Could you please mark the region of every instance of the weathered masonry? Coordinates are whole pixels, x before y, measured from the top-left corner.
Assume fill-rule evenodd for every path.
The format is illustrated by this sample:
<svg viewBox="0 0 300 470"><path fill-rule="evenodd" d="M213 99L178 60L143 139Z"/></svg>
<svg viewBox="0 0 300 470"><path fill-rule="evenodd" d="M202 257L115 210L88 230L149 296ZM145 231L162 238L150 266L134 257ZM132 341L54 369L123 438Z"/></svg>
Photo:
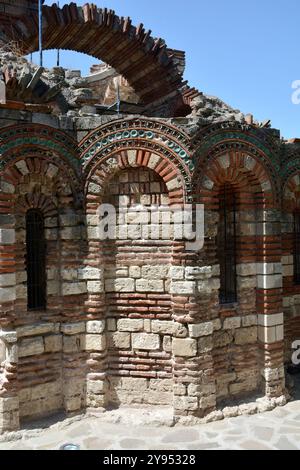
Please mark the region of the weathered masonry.
<svg viewBox="0 0 300 470"><path fill-rule="evenodd" d="M184 52L168 49L163 40L153 38L142 26L134 27L129 19L117 17L113 11L87 6L44 7L44 47L85 52L106 63L94 67L90 76L83 78L78 71L59 68L44 70L28 62L23 56L37 49L37 1L0 1L1 78L0 84L0 432L18 429L23 420L35 418L59 411L73 412L116 405L172 405L175 418L190 416L203 417L254 396L258 407L274 406L285 401L285 365L291 362L292 344L300 335L300 140L284 141L277 131L188 86L183 80L185 61ZM205 207L205 241L200 251L191 251L170 232L169 239L148 240L144 235L144 226L133 225L134 238L102 241L99 236L99 207L108 203L116 206L118 230L123 230L121 205L150 207L154 204L169 207L200 203ZM109 106L115 102L116 83L120 85L121 103L119 116ZM165 230L162 220L157 221L157 231ZM145 212L142 225L148 222Z"/></svg>

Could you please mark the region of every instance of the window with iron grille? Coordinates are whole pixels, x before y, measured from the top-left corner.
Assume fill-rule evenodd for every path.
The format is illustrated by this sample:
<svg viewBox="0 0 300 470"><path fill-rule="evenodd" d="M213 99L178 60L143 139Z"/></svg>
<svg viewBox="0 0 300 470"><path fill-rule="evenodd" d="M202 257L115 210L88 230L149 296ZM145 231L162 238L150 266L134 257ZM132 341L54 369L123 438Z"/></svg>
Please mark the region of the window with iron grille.
<svg viewBox="0 0 300 470"><path fill-rule="evenodd" d="M26 213L26 257L27 279L28 305L28 310L42 310L46 308L46 272L45 268L46 258L44 222L43 214L39 210L31 209Z"/></svg>
<svg viewBox="0 0 300 470"><path fill-rule="evenodd" d="M221 189L219 196L219 212L218 249L220 268L220 304L229 304L237 302L237 283L236 260L236 196L233 187L229 184L225 184Z"/></svg>
<svg viewBox="0 0 300 470"><path fill-rule="evenodd" d="M295 284L299 285L300 283L300 210L298 213L298 211L294 213L294 280Z"/></svg>

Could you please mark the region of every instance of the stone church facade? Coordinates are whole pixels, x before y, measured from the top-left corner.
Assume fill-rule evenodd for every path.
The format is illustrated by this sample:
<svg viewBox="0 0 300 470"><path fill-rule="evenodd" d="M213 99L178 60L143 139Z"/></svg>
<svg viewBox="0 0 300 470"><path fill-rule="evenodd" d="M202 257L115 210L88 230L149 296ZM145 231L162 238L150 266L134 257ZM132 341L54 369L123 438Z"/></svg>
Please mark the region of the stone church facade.
<svg viewBox="0 0 300 470"><path fill-rule="evenodd" d="M299 140L286 141L266 123L261 124L222 103L191 88L183 81L184 53L168 49L163 40L152 38L142 25L134 27L129 19L117 17L114 12L89 6L44 7L44 49L62 48L85 52L108 63L84 81L77 72L56 68L48 72L30 64L21 56L37 49L37 1L0 1L0 42L3 46L0 106L0 432L18 429L21 422L64 410L68 413L126 405L172 406L175 419L187 417L220 417L228 404L242 404L253 397L257 411L284 403L288 394L285 383L285 365L291 362L292 344L300 335L300 148ZM117 226L123 228L119 200L128 205L180 207L186 204L203 204L205 212L205 237L203 247L197 251L188 251L185 239L145 239L142 228L135 225L136 237L116 240L99 239L99 209L102 204L113 204L117 210ZM98 104L100 94L108 99L118 80L127 99L122 101L119 115ZM22 52L18 55L7 50L7 45ZM158 232L164 228L160 218L157 222Z"/></svg>

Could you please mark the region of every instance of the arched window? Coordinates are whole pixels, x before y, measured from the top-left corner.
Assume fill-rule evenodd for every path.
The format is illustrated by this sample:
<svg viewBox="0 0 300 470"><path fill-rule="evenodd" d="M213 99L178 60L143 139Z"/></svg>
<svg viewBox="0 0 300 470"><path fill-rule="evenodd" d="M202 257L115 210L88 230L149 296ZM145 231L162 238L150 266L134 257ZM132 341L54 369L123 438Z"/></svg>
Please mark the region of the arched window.
<svg viewBox="0 0 300 470"><path fill-rule="evenodd" d="M298 212L294 212L294 280L295 284L300 284L300 211L296 211Z"/></svg>
<svg viewBox="0 0 300 470"><path fill-rule="evenodd" d="M226 304L237 302L237 284L236 261L236 197L234 189L230 184L226 183L221 189L219 195L219 219L218 242L218 255L220 266L220 304Z"/></svg>
<svg viewBox="0 0 300 470"><path fill-rule="evenodd" d="M40 210L32 209L26 213L26 252L27 281L28 303L28 310L38 310L46 308L46 276L45 263L46 259L45 246L44 219L43 215Z"/></svg>

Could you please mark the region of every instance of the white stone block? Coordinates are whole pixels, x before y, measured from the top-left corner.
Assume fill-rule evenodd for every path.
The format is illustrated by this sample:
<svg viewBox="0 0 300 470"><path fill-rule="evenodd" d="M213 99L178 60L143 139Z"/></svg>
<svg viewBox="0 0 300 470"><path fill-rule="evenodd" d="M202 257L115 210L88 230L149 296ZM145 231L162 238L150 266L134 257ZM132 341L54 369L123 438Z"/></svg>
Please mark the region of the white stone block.
<svg viewBox="0 0 300 470"><path fill-rule="evenodd" d="M282 275L275 274L273 275L258 275L257 278L257 287L261 289L273 289L278 288L276 289L282 288Z"/></svg>
<svg viewBox="0 0 300 470"><path fill-rule="evenodd" d="M86 326L85 322L79 322L75 323L65 323L61 324L61 332L65 334L66 335L70 335L70 336L79 334L80 333L85 332L86 328Z"/></svg>
<svg viewBox="0 0 300 470"><path fill-rule="evenodd" d="M90 320L92 321L87 321L86 325L86 329L87 333L96 334L100 334L104 332L105 328L105 320Z"/></svg>
<svg viewBox="0 0 300 470"><path fill-rule="evenodd" d="M136 281L136 291L139 292L164 292L164 282L160 280L159 280L140 279Z"/></svg>
<svg viewBox="0 0 300 470"><path fill-rule="evenodd" d="M160 347L160 339L159 335L155 334L139 333L133 333L132 336L132 345L133 349L147 350L151 351L152 350L158 350Z"/></svg>
<svg viewBox="0 0 300 470"><path fill-rule="evenodd" d="M180 295L183 294L192 295L195 293L196 289L196 282L192 281L182 281L174 282L174 280L171 284L170 294L176 294Z"/></svg>
<svg viewBox="0 0 300 470"><path fill-rule="evenodd" d="M269 327L274 326L283 325L284 318L283 313L277 313L279 314L263 315L259 314L258 317L258 324L261 326Z"/></svg>
<svg viewBox="0 0 300 470"><path fill-rule="evenodd" d="M117 323L117 327L118 331L125 332L138 332L143 331L144 327L144 320L142 319L119 319Z"/></svg>
<svg viewBox="0 0 300 470"><path fill-rule="evenodd" d="M3 287L14 286L16 283L16 274L14 273L11 273L7 274L0 274L0 288Z"/></svg>
<svg viewBox="0 0 300 470"><path fill-rule="evenodd" d="M91 334L81 335L81 341L82 349L86 351L104 351L106 348L106 339L105 335Z"/></svg>
<svg viewBox="0 0 300 470"><path fill-rule="evenodd" d="M172 344L172 349L173 353L175 356L184 357L195 357L197 354L197 341L193 339L182 339L174 338Z"/></svg>
<svg viewBox="0 0 300 470"><path fill-rule="evenodd" d="M78 295L83 294L87 292L87 286L85 282L78 282L74 283L68 282L70 283L63 283L62 286L62 293L64 296L73 295Z"/></svg>
<svg viewBox="0 0 300 470"><path fill-rule="evenodd" d="M19 346L18 350L18 354L20 358L30 356L43 354L44 352L44 345L43 338L41 337L37 337L35 338L28 338L21 340Z"/></svg>
<svg viewBox="0 0 300 470"><path fill-rule="evenodd" d="M211 336L214 330L214 324L211 322L203 322L205 323L197 324L193 324L189 325L189 331L190 337L194 338L198 338L204 336Z"/></svg>
<svg viewBox="0 0 300 470"><path fill-rule="evenodd" d="M224 330L228 330L240 328L241 326L241 317L232 317L224 319L224 323L223 326Z"/></svg>
<svg viewBox="0 0 300 470"><path fill-rule="evenodd" d="M14 301L16 298L16 287L0 287L0 302L2 303Z"/></svg>
<svg viewBox="0 0 300 470"><path fill-rule="evenodd" d="M4 228L0 229L0 244L5 245L7 245L14 244L16 239L15 238L15 230L13 229L2 229Z"/></svg>
<svg viewBox="0 0 300 470"><path fill-rule="evenodd" d="M108 292L135 292L135 280L130 278L119 278L115 279L109 279L105 281L105 291Z"/></svg>

